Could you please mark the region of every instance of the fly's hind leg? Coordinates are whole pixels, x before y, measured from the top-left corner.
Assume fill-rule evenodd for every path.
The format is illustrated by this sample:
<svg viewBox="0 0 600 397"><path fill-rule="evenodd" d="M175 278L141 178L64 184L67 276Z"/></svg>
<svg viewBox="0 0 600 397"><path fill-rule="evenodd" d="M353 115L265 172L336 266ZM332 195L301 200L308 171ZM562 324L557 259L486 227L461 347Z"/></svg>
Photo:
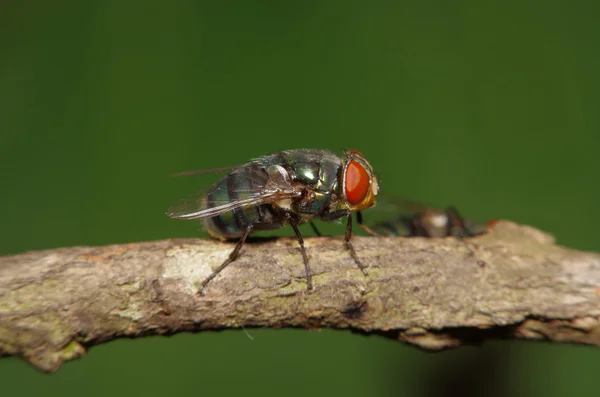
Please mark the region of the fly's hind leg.
<svg viewBox="0 0 600 397"><path fill-rule="evenodd" d="M307 254L304 246L304 242L299 230L297 226L297 223L293 216L287 211L285 215L287 220L292 227L296 235L298 242L300 246L302 256L305 267L307 283L307 290L312 290L312 272L309 263Z"/></svg>
<svg viewBox="0 0 600 397"><path fill-rule="evenodd" d="M213 279L228 265L236 259L248 236L251 232L254 226L250 225L246 229L242 237L239 241L234 249L229 255L228 259L226 260L209 275L202 283L198 290L198 294L202 296L204 295L204 290L208 283Z"/></svg>

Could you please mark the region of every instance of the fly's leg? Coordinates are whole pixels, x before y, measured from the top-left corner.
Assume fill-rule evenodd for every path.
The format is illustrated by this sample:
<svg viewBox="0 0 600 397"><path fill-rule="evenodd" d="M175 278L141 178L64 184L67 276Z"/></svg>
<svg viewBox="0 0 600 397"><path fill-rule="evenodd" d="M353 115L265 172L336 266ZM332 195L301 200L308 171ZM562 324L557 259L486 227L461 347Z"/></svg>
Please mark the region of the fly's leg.
<svg viewBox="0 0 600 397"><path fill-rule="evenodd" d="M357 220L358 226L362 228L364 230L369 234L373 236L380 236L380 234L374 231L363 223L362 213L359 211L357 211Z"/></svg>
<svg viewBox="0 0 600 397"><path fill-rule="evenodd" d="M321 237L322 235L318 229L315 223L311 220L310 223L310 225L314 232L317 236Z"/></svg>
<svg viewBox="0 0 600 397"><path fill-rule="evenodd" d="M239 241L234 249L229 255L228 259L226 260L209 275L202 283L197 293L202 296L204 295L204 290L208 283L213 279L228 265L236 259L248 236L253 229L253 225L249 225L246 229L242 237Z"/></svg>
<svg viewBox="0 0 600 397"><path fill-rule="evenodd" d="M300 246L302 256L305 267L307 283L307 290L312 290L312 273L311 269L309 265L308 257L304 245L304 241L297 226L296 220L293 217L290 212L286 212L285 216L292 227L296 235L298 242Z"/></svg>
<svg viewBox="0 0 600 397"><path fill-rule="evenodd" d="M350 240L352 233L352 218L350 210L346 209L327 213L321 216L321 219L325 221L329 221L343 217L347 217L347 225L345 235L345 244L355 262L366 277L367 275L366 266L363 265L359 259Z"/></svg>
<svg viewBox="0 0 600 397"><path fill-rule="evenodd" d="M454 227L458 227L460 232L459 237L473 237L473 233L467 228L465 224L464 219L460 213L455 207L451 206L446 209L445 213L449 220L449 228L453 229ZM449 235L455 235L451 229Z"/></svg>
<svg viewBox="0 0 600 397"><path fill-rule="evenodd" d="M366 270L366 266L363 265L357 256L351 241L352 229L352 217L350 212L348 211L347 219L347 223L345 235L345 240L346 246L355 262L366 277L368 274Z"/></svg>

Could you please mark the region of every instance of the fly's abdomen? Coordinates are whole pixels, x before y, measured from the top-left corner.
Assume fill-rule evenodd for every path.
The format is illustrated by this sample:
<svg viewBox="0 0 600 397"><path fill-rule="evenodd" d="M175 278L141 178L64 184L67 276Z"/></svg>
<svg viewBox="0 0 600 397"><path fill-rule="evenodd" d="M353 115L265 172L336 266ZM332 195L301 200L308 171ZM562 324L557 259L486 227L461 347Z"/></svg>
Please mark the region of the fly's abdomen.
<svg viewBox="0 0 600 397"><path fill-rule="evenodd" d="M228 203L249 198L260 192L260 187L265 186L269 175L261 165L254 163L250 163L237 169L216 183L207 194L204 204L204 208L212 208ZM271 205L254 205L229 211L214 217L204 219L204 226L211 236L221 239L234 239L242 237L246 228L252 224L257 229L268 229L270 225L277 221Z"/></svg>

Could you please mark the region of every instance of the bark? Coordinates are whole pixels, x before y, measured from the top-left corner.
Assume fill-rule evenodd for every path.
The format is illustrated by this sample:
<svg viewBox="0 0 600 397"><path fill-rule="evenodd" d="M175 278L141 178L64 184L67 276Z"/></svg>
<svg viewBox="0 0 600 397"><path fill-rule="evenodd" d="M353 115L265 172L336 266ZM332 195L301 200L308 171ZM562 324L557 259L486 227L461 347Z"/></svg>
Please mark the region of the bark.
<svg viewBox="0 0 600 397"><path fill-rule="evenodd" d="M307 292L304 268L296 240L291 238L254 240L245 246L239 259L230 265L207 286L205 297L195 294L203 279L228 256L234 245L213 240L183 239L94 247L74 247L32 252L0 258L0 356L20 356L44 371L56 371L63 362L82 356L89 346L123 337L243 327L349 328L357 332L378 334L413 344L428 350L439 350L467 343L477 343L489 338L514 338L600 345L600 254L578 251L555 245L553 237L530 227L502 221L489 234L467 240L447 239L353 237L357 254L368 267L369 276L363 275L346 250L341 236L305 239L314 275L312 292Z"/></svg>

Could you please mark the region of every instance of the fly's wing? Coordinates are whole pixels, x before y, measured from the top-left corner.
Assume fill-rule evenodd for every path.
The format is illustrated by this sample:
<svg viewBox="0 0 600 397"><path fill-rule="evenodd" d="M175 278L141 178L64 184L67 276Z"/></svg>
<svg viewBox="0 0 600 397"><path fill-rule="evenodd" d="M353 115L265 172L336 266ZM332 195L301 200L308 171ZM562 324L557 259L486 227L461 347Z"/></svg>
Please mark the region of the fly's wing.
<svg viewBox="0 0 600 397"><path fill-rule="evenodd" d="M404 198L396 197L392 199L393 204L397 207L398 211L400 211L405 214L412 214L423 213L429 211L440 211L433 207L424 203Z"/></svg>
<svg viewBox="0 0 600 397"><path fill-rule="evenodd" d="M416 201L397 197L383 192L378 194L377 199L377 205L368 212L371 216L369 218L374 221L382 221L391 219L399 216L406 217L413 216L414 214L424 212L431 209L432 207Z"/></svg>
<svg viewBox="0 0 600 397"><path fill-rule="evenodd" d="M377 205L365 212L364 216L368 221L369 227L377 233L384 236L410 236L412 232L410 222L418 211L416 207L418 203L402 199L395 196L384 193L377 196Z"/></svg>
<svg viewBox="0 0 600 397"><path fill-rule="evenodd" d="M245 166L241 167L224 178L208 190L197 192L175 204L167 212L167 216L174 219L193 220L213 217L236 209L271 203L281 200L297 198L302 192L291 183L288 173L283 167L275 165L264 168L260 164L251 163Z"/></svg>
<svg viewBox="0 0 600 397"><path fill-rule="evenodd" d="M210 169L194 170L175 173L170 175L172 177L190 176L195 175L200 175L212 173L219 173L232 170L236 168L236 166L230 166L226 167L218 168L214 169Z"/></svg>

